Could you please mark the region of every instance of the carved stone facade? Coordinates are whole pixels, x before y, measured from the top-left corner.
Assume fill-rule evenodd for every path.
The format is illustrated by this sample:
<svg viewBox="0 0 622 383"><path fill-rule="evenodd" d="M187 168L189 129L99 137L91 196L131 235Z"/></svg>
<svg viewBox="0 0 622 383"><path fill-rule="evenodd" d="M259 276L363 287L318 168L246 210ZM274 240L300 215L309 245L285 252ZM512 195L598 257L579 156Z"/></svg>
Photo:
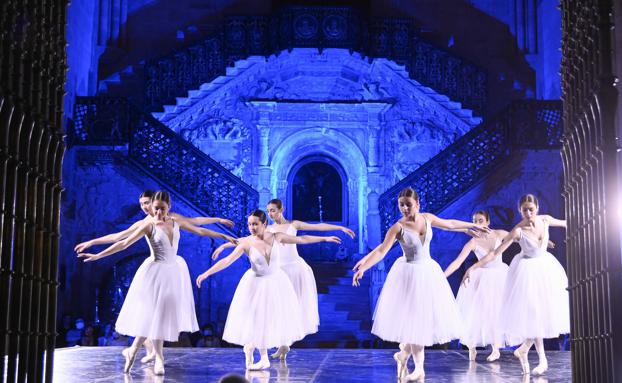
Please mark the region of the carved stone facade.
<svg viewBox="0 0 622 383"><path fill-rule="evenodd" d="M295 165L306 157L317 156L336 161L346 171L348 195L345 224L360 233L358 245L352 248L352 252L364 252L368 245L368 210L377 208L372 199L425 162L480 122L469 110L462 109L460 105L410 79L405 68L385 59L367 60L344 49L329 49L300 48L268 58L254 57L240 61L225 75L189 93L189 98L177 99L177 105L165 106L165 113L153 114L173 130L202 150L260 192L260 207L273 197L284 198L290 194L288 180Z"/></svg>

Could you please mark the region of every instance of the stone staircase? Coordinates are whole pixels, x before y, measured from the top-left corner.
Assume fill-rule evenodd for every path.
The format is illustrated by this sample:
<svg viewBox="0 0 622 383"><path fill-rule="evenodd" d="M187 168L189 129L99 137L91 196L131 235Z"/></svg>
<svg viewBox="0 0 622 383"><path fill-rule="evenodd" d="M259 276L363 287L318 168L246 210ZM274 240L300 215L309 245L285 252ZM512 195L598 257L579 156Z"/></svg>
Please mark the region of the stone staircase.
<svg viewBox="0 0 622 383"><path fill-rule="evenodd" d="M350 262L341 263L335 262L319 262L310 264L314 271L318 289L318 299L320 319L320 327L318 333L307 336L303 341L296 343L294 347L307 347L312 348L321 347L358 348L362 347L367 348L372 347L375 337L370 333L372 316L370 311L369 278L364 278L361 282L361 286L357 288L352 286L352 268L354 264Z"/></svg>

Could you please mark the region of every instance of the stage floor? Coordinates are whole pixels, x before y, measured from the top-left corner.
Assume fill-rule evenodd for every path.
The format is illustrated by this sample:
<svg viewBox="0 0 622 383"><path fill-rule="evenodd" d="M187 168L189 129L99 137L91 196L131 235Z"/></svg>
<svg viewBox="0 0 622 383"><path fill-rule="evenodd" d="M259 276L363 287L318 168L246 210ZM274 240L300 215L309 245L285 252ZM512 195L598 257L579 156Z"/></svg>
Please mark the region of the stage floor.
<svg viewBox="0 0 622 383"><path fill-rule="evenodd" d="M379 349L292 349L285 363L273 362L269 370L246 373L243 364L243 354L241 348L165 348L166 373L164 377L154 375L152 364L144 365L137 359L130 375L122 374L123 360L120 347L75 347L55 350L54 382L62 383L69 382L216 382L224 375L234 372L245 376L252 383L285 382L312 382L319 383L332 382L396 382L396 369L392 356L395 350ZM426 373L425 382L499 383L512 382L571 382L570 352L560 351L548 351L549 371L541 377L522 376L519 363L508 351L504 351L499 361L491 363L485 362L486 352L479 352L476 362L468 362L467 352L450 350L427 350L425 363ZM537 357L533 348L529 356L532 369L537 363ZM140 351L138 358L144 356L144 351ZM413 370L412 359L408 369Z"/></svg>

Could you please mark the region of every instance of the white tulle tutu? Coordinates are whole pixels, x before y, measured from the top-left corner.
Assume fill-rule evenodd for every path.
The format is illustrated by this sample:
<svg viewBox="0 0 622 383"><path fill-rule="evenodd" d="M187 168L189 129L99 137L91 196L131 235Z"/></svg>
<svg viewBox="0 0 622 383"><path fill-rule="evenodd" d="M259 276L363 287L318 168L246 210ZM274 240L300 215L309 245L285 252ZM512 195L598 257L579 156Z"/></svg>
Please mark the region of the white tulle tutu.
<svg viewBox="0 0 622 383"><path fill-rule="evenodd" d="M118 317L115 328L118 333L135 337L140 336L155 340L177 341L180 332L194 332L199 330L195 312L195 307L191 281L187 265L183 257L175 256L166 261L157 260L151 255L139 267L133 279Z"/></svg>
<svg viewBox="0 0 622 383"><path fill-rule="evenodd" d="M286 273L293 286L300 304L302 315L302 324L305 335L318 332L319 322L318 300L316 283L313 272L310 266L299 257L299 261L283 264L279 267Z"/></svg>
<svg viewBox="0 0 622 383"><path fill-rule="evenodd" d="M503 305L500 318L506 342L510 345L518 345L528 338L553 338L570 331L569 296L567 291L568 281L565 271L556 258L551 254L545 251L542 255L534 257L528 257L523 253L516 256L511 263L508 274L503 296Z"/></svg>
<svg viewBox="0 0 622 383"><path fill-rule="evenodd" d="M472 348L476 346L497 345L502 346L504 342L499 316L502 307L504 290L508 269L506 264L500 262L488 267L478 268L471 274L470 281L466 286L461 285L457 295L456 301L462 314L464 330L459 342Z"/></svg>
<svg viewBox="0 0 622 383"><path fill-rule="evenodd" d="M372 333L385 340L389 341L429 346L434 344L445 343L460 337L462 329L460 312L449 284L437 262L430 258L420 260L414 263L407 263L405 257L401 257L396 260L388 274L377 302L372 329Z"/></svg>
<svg viewBox="0 0 622 383"><path fill-rule="evenodd" d="M241 345L251 344L258 348L269 348L290 345L294 342L303 338L305 334L302 324L301 312L297 296L287 275L281 270L276 268L268 274L259 276L253 269L247 271L240 280L230 306L222 339L230 343Z"/></svg>

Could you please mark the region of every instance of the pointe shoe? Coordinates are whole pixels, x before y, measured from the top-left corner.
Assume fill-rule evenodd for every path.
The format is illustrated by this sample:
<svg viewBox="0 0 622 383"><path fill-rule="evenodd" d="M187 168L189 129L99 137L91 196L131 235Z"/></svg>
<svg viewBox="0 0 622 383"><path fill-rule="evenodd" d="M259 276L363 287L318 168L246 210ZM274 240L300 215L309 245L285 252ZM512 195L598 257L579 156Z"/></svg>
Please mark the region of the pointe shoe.
<svg viewBox="0 0 622 383"><path fill-rule="evenodd" d="M254 347L248 345L244 345L243 349L245 356L245 367L248 369L253 363L253 359Z"/></svg>
<svg viewBox="0 0 622 383"><path fill-rule="evenodd" d="M158 358L154 360L155 361L153 370L155 375L164 375L165 372L164 365L163 361Z"/></svg>
<svg viewBox="0 0 622 383"><path fill-rule="evenodd" d="M288 346L280 346L275 353L274 353L270 356L274 359L280 358L281 360L285 360L287 355L290 350L290 347Z"/></svg>
<svg viewBox="0 0 622 383"><path fill-rule="evenodd" d="M408 375L408 367L407 365L408 359L410 355L403 351L399 351L401 352L397 352L393 355L393 359L396 361L397 365L397 378L401 380L402 379L407 375Z"/></svg>
<svg viewBox="0 0 622 383"><path fill-rule="evenodd" d="M424 370L415 368L415 369L412 373L408 375L404 378L406 382L412 381L416 381L421 380L425 377L425 373Z"/></svg>
<svg viewBox="0 0 622 383"><path fill-rule="evenodd" d="M248 370L253 371L264 370L270 368L270 363L268 359L260 359L260 361L251 365L247 367Z"/></svg>
<svg viewBox="0 0 622 383"><path fill-rule="evenodd" d="M469 360L472 361L476 360L477 351L475 347L471 348L469 348Z"/></svg>
<svg viewBox="0 0 622 383"><path fill-rule="evenodd" d="M493 350L489 356L485 359L489 362L492 362L498 360L500 357L500 352L497 348L496 350Z"/></svg>
<svg viewBox="0 0 622 383"><path fill-rule="evenodd" d="M149 353L142 358L140 359L141 363L149 363L155 360L155 353Z"/></svg>
<svg viewBox="0 0 622 383"><path fill-rule="evenodd" d="M123 349L121 354L125 357L124 373L129 373L134 363L138 350L134 350L133 351L131 347Z"/></svg>
<svg viewBox="0 0 622 383"><path fill-rule="evenodd" d="M533 374L536 375L541 375L548 370L548 363L545 359L545 361L541 361L532 371Z"/></svg>
<svg viewBox="0 0 622 383"><path fill-rule="evenodd" d="M514 356L519 359L523 372L524 376L530 374L530 368L527 353L523 353L517 349L514 352Z"/></svg>

